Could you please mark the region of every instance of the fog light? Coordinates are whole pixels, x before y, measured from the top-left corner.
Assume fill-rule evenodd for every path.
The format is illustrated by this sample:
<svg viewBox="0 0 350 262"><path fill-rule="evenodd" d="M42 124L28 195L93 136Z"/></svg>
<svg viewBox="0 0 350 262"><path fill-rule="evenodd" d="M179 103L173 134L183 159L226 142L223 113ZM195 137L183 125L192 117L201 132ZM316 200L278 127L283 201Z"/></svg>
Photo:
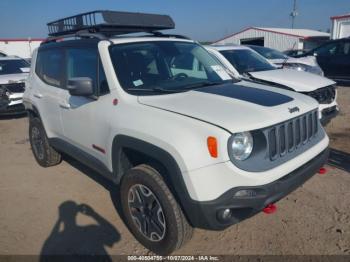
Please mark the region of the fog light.
<svg viewBox="0 0 350 262"><path fill-rule="evenodd" d="M254 190L244 189L245 190L240 190L235 193L234 196L237 197L253 197L257 195L255 191Z"/></svg>
<svg viewBox="0 0 350 262"><path fill-rule="evenodd" d="M220 220L225 221L229 220L231 217L231 210L229 209L225 209L220 211L219 210L218 216Z"/></svg>

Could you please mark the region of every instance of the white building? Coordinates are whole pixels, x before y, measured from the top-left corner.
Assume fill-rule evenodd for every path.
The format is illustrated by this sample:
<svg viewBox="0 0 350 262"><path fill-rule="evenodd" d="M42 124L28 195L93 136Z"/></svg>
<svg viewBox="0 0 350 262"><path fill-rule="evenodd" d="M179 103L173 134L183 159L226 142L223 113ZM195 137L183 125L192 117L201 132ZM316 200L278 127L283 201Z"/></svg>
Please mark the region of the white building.
<svg viewBox="0 0 350 262"><path fill-rule="evenodd" d="M248 44L257 45L263 46L283 51L291 49L311 49L317 46L323 42L329 40L330 34L313 30L305 29L272 28L251 27L234 34L228 36L215 42L215 44L239 44L244 45Z"/></svg>
<svg viewBox="0 0 350 262"><path fill-rule="evenodd" d="M2 53L8 55L13 55L18 56L24 58L31 58L33 50L39 46L42 41L45 39L2 39L0 38L0 53Z"/></svg>
<svg viewBox="0 0 350 262"><path fill-rule="evenodd" d="M331 17L332 23L332 31L331 38L333 39L337 39L341 38L350 37L350 14L346 14L346 15L335 16Z"/></svg>

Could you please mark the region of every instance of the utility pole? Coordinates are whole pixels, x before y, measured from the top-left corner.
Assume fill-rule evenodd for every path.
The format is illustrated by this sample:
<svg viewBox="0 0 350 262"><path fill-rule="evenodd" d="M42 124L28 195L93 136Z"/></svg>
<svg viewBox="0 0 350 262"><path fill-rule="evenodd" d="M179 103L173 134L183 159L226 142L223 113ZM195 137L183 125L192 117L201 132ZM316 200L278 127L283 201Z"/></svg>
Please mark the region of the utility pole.
<svg viewBox="0 0 350 262"><path fill-rule="evenodd" d="M295 24L295 20L298 15L297 6L297 0L293 0L294 2L293 6L293 10L290 15L292 19L292 29L293 29Z"/></svg>

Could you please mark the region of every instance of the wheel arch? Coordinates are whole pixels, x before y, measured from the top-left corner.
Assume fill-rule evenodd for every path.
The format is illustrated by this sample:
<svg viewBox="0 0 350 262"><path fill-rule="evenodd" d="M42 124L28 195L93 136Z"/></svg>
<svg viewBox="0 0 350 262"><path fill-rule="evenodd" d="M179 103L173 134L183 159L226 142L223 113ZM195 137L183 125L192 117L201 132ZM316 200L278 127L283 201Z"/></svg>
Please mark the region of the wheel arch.
<svg viewBox="0 0 350 262"><path fill-rule="evenodd" d="M28 112L29 117L37 117L41 119L41 117L39 111L36 106L28 103L25 103L25 107L27 112Z"/></svg>
<svg viewBox="0 0 350 262"><path fill-rule="evenodd" d="M173 156L165 150L142 140L124 135L118 135L114 137L112 147L112 160L113 174L115 177L115 181L119 184L126 171L136 165L141 164L148 164L157 170L161 175L177 201L182 208L185 215L191 224L191 218L189 213L188 215L189 206L192 201L189 194L186 186L179 166ZM132 163L128 163L129 160L134 161L126 154L131 153L144 159L136 159L136 162Z"/></svg>
<svg viewBox="0 0 350 262"><path fill-rule="evenodd" d="M176 174L181 174L180 169L175 159L168 152L161 148L145 141L132 137L124 135L118 135L114 137L112 147L112 164L113 172L118 182L120 182L121 178L129 168L134 166L138 164L149 164L156 168L162 168L166 169L166 175L173 176Z"/></svg>

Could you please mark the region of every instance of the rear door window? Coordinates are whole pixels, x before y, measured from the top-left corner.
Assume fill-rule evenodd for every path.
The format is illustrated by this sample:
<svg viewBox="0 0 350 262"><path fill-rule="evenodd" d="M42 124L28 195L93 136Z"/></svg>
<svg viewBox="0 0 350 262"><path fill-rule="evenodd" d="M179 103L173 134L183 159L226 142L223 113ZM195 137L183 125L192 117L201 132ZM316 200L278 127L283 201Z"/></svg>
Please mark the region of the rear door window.
<svg viewBox="0 0 350 262"><path fill-rule="evenodd" d="M48 50L43 50L38 52L37 60L36 65L36 73L41 80L50 85L58 87L62 86L63 73L64 53L63 49L50 49Z"/></svg>

